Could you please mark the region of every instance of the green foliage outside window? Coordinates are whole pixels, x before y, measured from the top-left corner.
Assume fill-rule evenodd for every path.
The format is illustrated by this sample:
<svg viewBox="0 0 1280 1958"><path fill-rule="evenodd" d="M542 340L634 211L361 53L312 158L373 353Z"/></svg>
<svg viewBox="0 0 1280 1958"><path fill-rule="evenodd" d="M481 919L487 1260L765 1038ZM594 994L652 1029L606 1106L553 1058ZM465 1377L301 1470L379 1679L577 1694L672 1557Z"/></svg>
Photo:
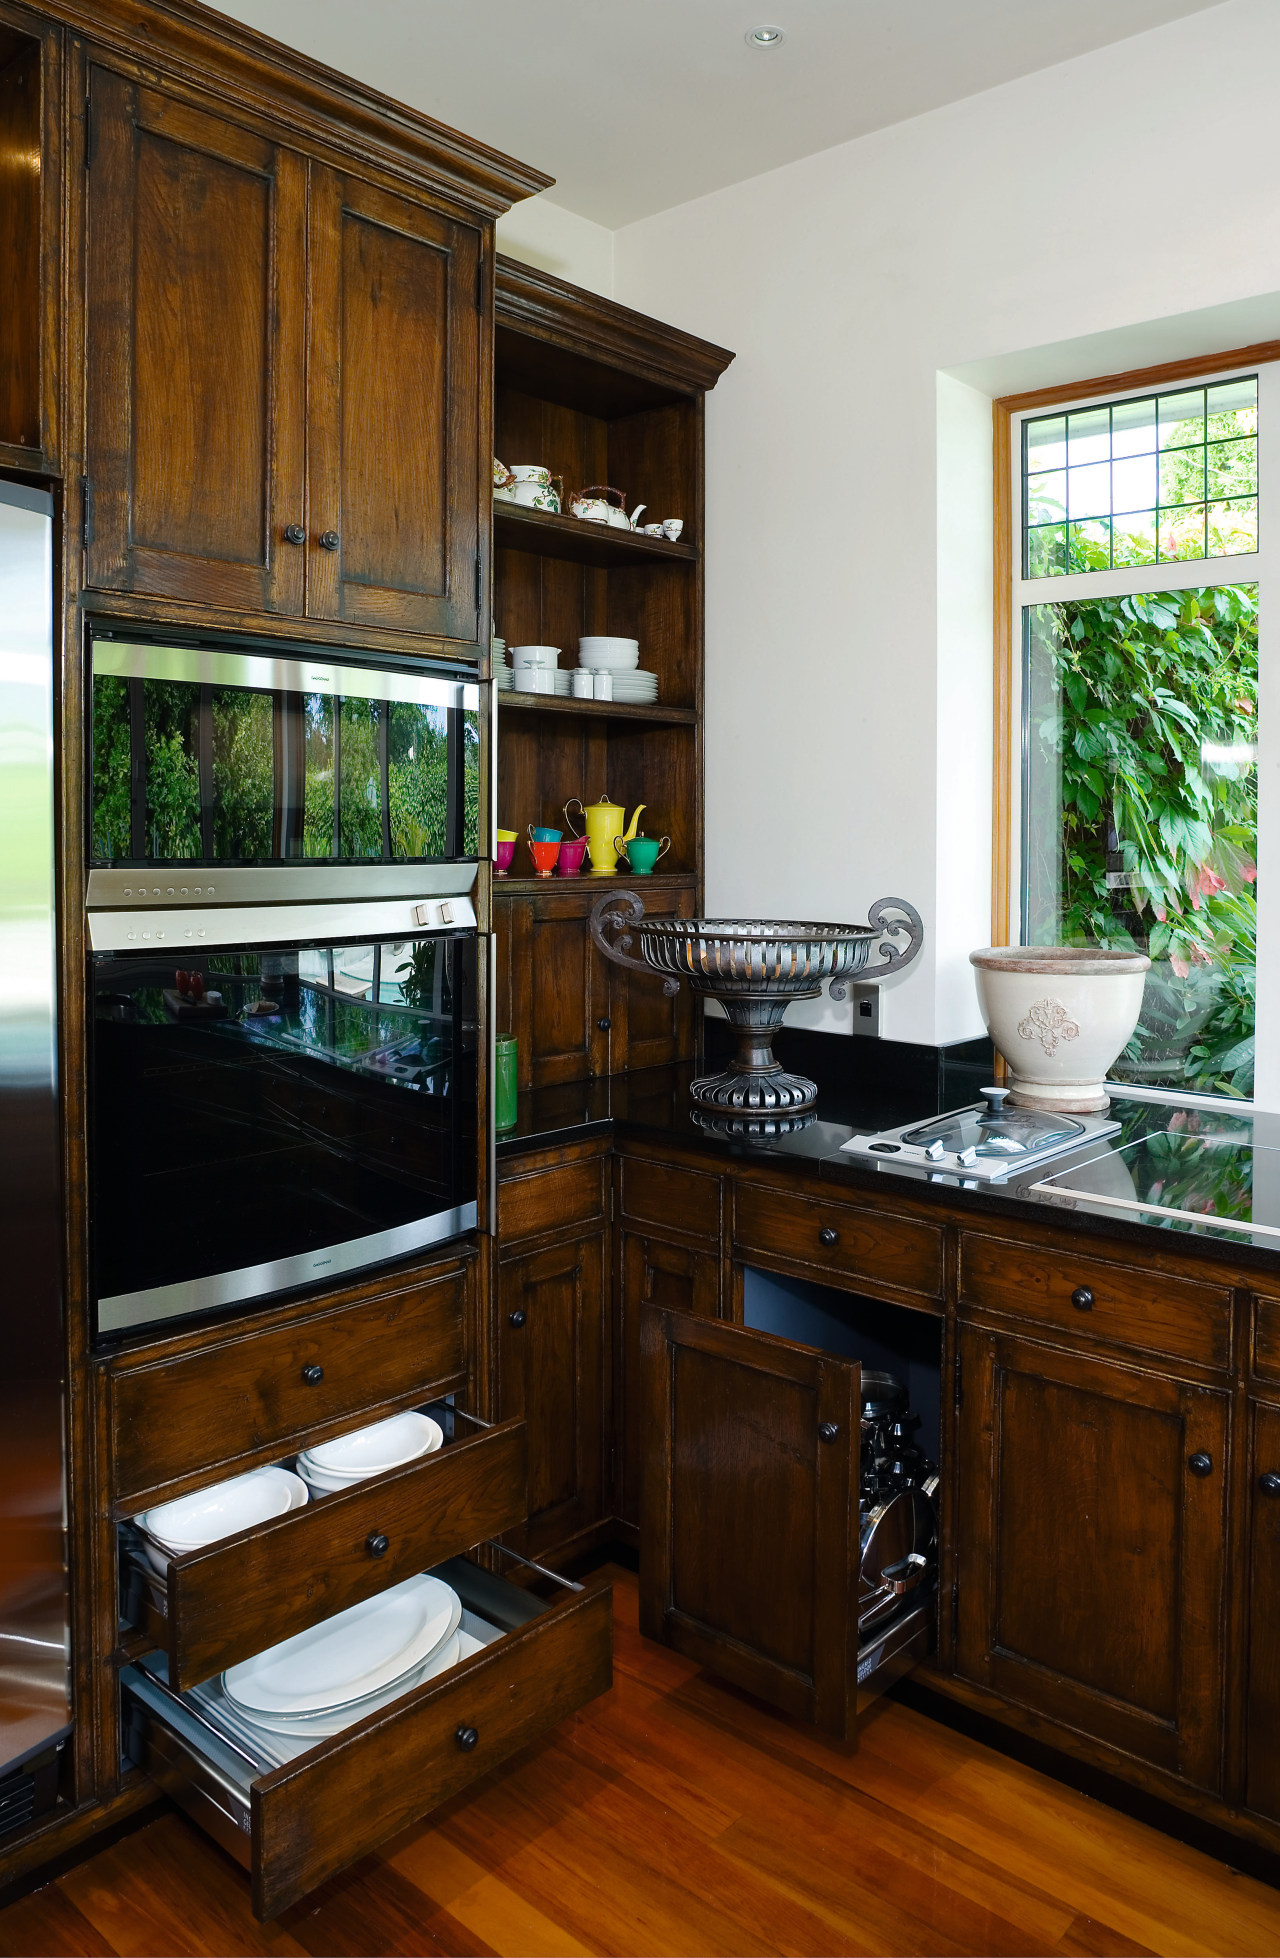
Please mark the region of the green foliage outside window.
<svg viewBox="0 0 1280 1958"><path fill-rule="evenodd" d="M143 696L146 762L147 854L156 860L192 860L201 854L200 797L198 759L198 687L184 682L148 682Z"/></svg>
<svg viewBox="0 0 1280 1958"><path fill-rule="evenodd" d="M1118 1076L1236 1095L1252 1093L1256 938L1257 777L1254 762L1258 691L1257 587L1239 586L1077 601L1035 608L1032 615L1031 744L1028 793L1034 807L1038 783L1053 782L1060 824L1030 823L1028 934L1031 942L1142 948L1153 959L1138 1032L1115 1071Z"/></svg>
<svg viewBox="0 0 1280 1958"><path fill-rule="evenodd" d="M92 854L94 861L105 862L129 857L131 850L131 766L129 692L127 680L109 675L95 678L93 693L93 817Z"/></svg>

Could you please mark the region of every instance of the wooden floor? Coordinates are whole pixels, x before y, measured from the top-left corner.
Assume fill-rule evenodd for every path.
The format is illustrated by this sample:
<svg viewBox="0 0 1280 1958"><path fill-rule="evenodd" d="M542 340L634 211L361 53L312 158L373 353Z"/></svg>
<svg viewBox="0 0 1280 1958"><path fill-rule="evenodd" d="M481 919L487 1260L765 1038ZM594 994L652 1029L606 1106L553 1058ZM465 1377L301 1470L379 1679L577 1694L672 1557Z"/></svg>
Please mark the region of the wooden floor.
<svg viewBox="0 0 1280 1958"><path fill-rule="evenodd" d="M615 1570L616 1682L613 1691L445 1809L268 1927L253 1921L244 1875L176 1812L170 1812L0 1914L0 1953L32 1958L94 1954L160 1958L173 1954L514 1954L1038 1954L1263 1954L1280 1952L1280 1894L895 1703L873 1713L852 1755L722 1688L685 1661L637 1637L635 1578Z"/></svg>

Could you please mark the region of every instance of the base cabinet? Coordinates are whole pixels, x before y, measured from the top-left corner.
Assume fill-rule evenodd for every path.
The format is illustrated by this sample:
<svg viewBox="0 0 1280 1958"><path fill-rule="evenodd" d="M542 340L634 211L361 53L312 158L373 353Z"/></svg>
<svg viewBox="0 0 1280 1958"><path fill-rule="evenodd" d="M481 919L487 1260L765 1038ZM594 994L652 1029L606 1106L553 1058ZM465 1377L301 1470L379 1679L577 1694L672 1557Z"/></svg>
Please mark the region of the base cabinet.
<svg viewBox="0 0 1280 1958"><path fill-rule="evenodd" d="M958 1561L957 1672L1003 1697L1210 1791L1220 1786L1223 1714L1222 1645L1227 1508L1229 1403L1224 1392L1016 1337L962 1327L958 1495L954 1526Z"/></svg>
<svg viewBox="0 0 1280 1958"><path fill-rule="evenodd" d="M665 1307L713 1321L719 1312L720 1264L718 1255L652 1233L626 1230L619 1233L615 1325L615 1515L634 1528L641 1522L641 1494L645 1427L641 1371L640 1329L645 1310L651 1306Z"/></svg>
<svg viewBox="0 0 1280 1958"><path fill-rule="evenodd" d="M605 1233L599 1230L501 1261L498 1270L498 1420L524 1419L528 1429L528 1503L526 1523L506 1539L513 1547L535 1557L584 1534L605 1517L604 1430Z"/></svg>
<svg viewBox="0 0 1280 1958"><path fill-rule="evenodd" d="M766 1335L652 1306L642 1311L641 1340L646 1441L640 1583L640 1627L644 1634L673 1646L733 1683L846 1740L856 1715L859 1528L860 1365Z"/></svg>
<svg viewBox="0 0 1280 1958"><path fill-rule="evenodd" d="M1249 1642L1246 1739L1246 1806L1258 1814L1280 1823L1280 1642L1276 1629L1280 1621L1280 1409L1258 1404L1252 1409L1252 1421Z"/></svg>

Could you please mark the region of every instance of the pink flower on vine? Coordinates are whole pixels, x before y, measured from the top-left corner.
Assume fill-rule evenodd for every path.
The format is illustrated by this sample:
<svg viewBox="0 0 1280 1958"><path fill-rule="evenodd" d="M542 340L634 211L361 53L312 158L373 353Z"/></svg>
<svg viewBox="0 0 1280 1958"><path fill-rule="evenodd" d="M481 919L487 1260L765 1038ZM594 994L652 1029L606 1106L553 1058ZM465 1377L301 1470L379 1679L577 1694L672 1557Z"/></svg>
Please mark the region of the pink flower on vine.
<svg viewBox="0 0 1280 1958"><path fill-rule="evenodd" d="M1185 979L1189 977L1190 968L1188 962L1177 954L1170 953L1170 964L1175 974L1181 979Z"/></svg>

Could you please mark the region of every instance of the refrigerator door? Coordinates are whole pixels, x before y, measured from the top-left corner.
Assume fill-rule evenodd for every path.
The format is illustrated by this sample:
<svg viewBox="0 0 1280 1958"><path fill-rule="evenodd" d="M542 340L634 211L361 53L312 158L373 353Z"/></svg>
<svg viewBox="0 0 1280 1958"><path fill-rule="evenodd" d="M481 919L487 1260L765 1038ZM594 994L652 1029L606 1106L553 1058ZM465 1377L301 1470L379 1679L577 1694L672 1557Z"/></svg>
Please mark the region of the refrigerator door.
<svg viewBox="0 0 1280 1958"><path fill-rule="evenodd" d="M0 1252L4 1273L4 1363L0 1371L0 1776L46 1748L69 1730L70 1702L63 1438L63 1350L55 1001L53 733L53 578L52 497L41 491L0 480Z"/></svg>

